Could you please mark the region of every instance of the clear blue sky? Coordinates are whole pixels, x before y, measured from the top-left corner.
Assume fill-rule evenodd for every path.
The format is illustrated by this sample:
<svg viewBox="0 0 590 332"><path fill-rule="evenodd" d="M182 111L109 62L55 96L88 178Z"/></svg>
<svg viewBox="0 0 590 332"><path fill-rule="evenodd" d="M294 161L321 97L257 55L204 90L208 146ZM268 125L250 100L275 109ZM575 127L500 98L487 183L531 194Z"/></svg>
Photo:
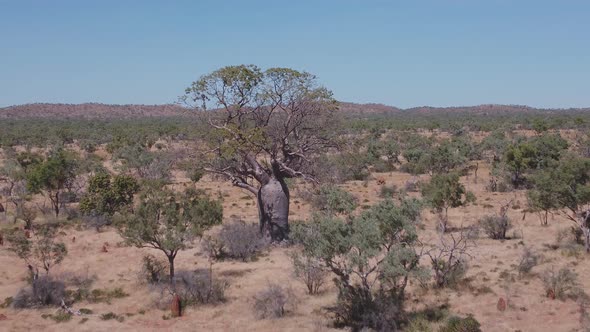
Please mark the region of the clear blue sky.
<svg viewBox="0 0 590 332"><path fill-rule="evenodd" d="M0 0L0 106L33 102L55 102L72 103L87 102L156 104L174 102L187 86L201 75L229 64L255 64L261 67L282 66L313 72L341 100L359 102L376 102L405 107L428 105L441 106L493 103L522 104L545 107L573 107L590 106L590 0L439 0L367 1L355 0L225 1L37 0Z"/></svg>

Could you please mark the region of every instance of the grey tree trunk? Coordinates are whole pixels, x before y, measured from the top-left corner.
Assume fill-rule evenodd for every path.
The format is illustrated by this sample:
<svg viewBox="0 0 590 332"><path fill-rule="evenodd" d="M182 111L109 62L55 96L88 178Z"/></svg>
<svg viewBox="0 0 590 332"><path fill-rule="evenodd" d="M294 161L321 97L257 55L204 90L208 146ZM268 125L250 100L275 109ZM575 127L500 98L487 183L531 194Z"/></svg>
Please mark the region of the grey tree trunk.
<svg viewBox="0 0 590 332"><path fill-rule="evenodd" d="M261 186L257 194L259 211L261 233L270 235L272 241L279 242L287 239L289 230L288 218L289 214L289 192L286 184L283 179L272 176L267 183Z"/></svg>
<svg viewBox="0 0 590 332"><path fill-rule="evenodd" d="M590 228L584 227L582 227L583 234L584 238L585 248L587 253L590 253Z"/></svg>

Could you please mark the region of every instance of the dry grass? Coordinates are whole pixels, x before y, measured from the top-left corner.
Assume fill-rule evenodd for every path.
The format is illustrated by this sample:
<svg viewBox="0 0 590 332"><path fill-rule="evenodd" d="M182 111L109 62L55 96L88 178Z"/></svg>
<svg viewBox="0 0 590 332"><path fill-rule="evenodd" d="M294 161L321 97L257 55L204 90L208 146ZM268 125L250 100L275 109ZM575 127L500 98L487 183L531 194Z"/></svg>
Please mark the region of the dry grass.
<svg viewBox="0 0 590 332"><path fill-rule="evenodd" d="M56 309L21 310L0 307L0 313L8 318L0 323L0 331L24 331L33 330L56 331L137 330L190 331L196 329L207 331L331 331L325 309L336 302L336 290L330 281L325 284L325 291L316 296L307 295L305 286L294 279L288 248L274 247L268 254L253 262L224 261L214 264L213 273L229 282L226 302L216 306L189 307L180 319L162 319L170 312L157 309L154 304L159 295L137 280L143 254L161 255L155 251L118 246L121 240L115 231L107 228L101 234L91 230L80 230L70 227L61 236L68 246L69 255L53 274L68 273L97 276L92 287L106 289L121 287L131 295L105 303L76 303L74 308L89 308L94 314L60 323L41 318L41 314L54 314ZM522 251L525 245L546 257L533 271L542 271L551 266L557 268L568 266L581 276L590 275L590 259L586 257L566 257L558 250L552 250L545 245L554 243L556 234L567 222L557 217L546 227L540 226L536 216L528 213L524 219L520 209L509 209L508 214L513 221L517 237L510 233L511 240L499 241L483 238L477 239L465 285L456 289L426 290L411 284L407 306L407 310L420 310L428 306L448 302L451 313L463 316L473 314L485 331L568 331L578 328L578 305L573 301L553 301L545 297L542 281L538 277L514 278ZM524 192L490 193L485 191L489 169L480 163L478 183L474 184L472 179L463 178L466 187L477 195L478 204L449 210L449 222L451 227L465 227L476 224L478 219L491 212L484 207L484 203L497 207L509 199L526 201ZM258 320L252 309L254 297L271 282L291 285L299 301L296 311L280 319ZM257 210L253 199L245 199L243 192L226 183L217 183L205 178L198 185L214 195L220 193L224 198L224 215L228 217L234 215L248 222L256 222ZM26 285L26 266L4 247L0 247L0 303ZM380 200L380 187L375 180L369 180L366 187L359 180L346 183L342 187L354 194L364 204L371 205ZM181 252L177 259L177 270L191 270L209 267L207 259L197 244L194 249ZM437 240L435 215L424 212L424 227L420 231L421 241L431 243ZM310 206L297 196L297 190L293 190L292 215L292 219L304 219L310 215ZM371 178L385 178L387 183L402 187L411 175L393 172L377 174ZM180 172L175 172L175 186L180 187L191 184ZM126 318L121 322L114 320L101 320L99 316L110 312ZM508 309L502 313L496 307L499 297L507 299ZM580 278L583 288L590 291L590 278ZM109 243L109 253L101 252L102 245ZM12 227L11 223L0 220L0 227Z"/></svg>

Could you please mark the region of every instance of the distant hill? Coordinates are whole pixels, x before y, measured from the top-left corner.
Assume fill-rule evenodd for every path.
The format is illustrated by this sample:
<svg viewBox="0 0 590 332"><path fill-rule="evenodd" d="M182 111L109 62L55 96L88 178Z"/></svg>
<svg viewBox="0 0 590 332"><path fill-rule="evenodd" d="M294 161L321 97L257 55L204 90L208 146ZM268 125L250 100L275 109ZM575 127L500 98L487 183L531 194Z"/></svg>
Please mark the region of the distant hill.
<svg viewBox="0 0 590 332"><path fill-rule="evenodd" d="M70 104L36 103L30 104L18 105L0 108L0 119L15 118L81 118L92 119L158 117L189 116L193 113L182 106L170 104L160 105L140 105L136 104L122 105L115 105L95 103ZM404 109L375 103L361 104L346 102L341 102L339 110L343 113L353 115L371 115L416 114L455 113L494 114L547 112L569 111L580 112L590 112L590 108L564 109L538 109L527 106L513 105L486 105L455 107L431 107L427 106Z"/></svg>
<svg viewBox="0 0 590 332"><path fill-rule="evenodd" d="M115 105L95 103L69 104L35 103L5 107L0 109L0 118L86 118L90 119L103 118L128 118L151 117L161 117L180 116L187 115L189 111L178 105L139 105L135 104L125 105Z"/></svg>

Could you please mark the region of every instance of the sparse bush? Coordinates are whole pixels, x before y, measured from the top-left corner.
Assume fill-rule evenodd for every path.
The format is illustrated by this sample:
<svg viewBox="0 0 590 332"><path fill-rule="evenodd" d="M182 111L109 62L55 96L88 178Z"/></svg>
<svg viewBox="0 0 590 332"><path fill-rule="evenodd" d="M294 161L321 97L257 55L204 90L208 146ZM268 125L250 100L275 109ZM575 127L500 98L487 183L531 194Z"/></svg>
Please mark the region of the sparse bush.
<svg viewBox="0 0 590 332"><path fill-rule="evenodd" d="M142 259L142 267L140 273L140 279L148 283L158 283L162 281L166 276L167 264L163 261L150 254L147 254Z"/></svg>
<svg viewBox="0 0 590 332"><path fill-rule="evenodd" d="M381 186L380 193L380 197L385 198L392 198L398 191L398 190L397 186L392 184L391 186L385 185Z"/></svg>
<svg viewBox="0 0 590 332"><path fill-rule="evenodd" d="M83 215L82 220L89 226L93 228L98 232L100 232L102 228L103 227L110 224L111 222L110 218L106 215L98 213L97 211L93 210Z"/></svg>
<svg viewBox="0 0 590 332"><path fill-rule="evenodd" d="M449 318L444 326L441 326L437 332L481 332L480 323L474 318L470 315L466 316L468 317L462 318L455 316Z"/></svg>
<svg viewBox="0 0 590 332"><path fill-rule="evenodd" d="M502 216L496 215L486 215L478 221L480 228L484 231L486 235L492 239L506 239L506 233L512 226L510 219L506 215Z"/></svg>
<svg viewBox="0 0 590 332"><path fill-rule="evenodd" d="M579 227L572 227L559 230L556 236L556 242L553 248L556 249L561 249L562 253L567 256L576 256L581 255L584 249L584 241L582 237L583 233Z"/></svg>
<svg viewBox="0 0 590 332"><path fill-rule="evenodd" d="M461 232L459 235L451 234L446 237L441 234L440 243L425 254L429 257L431 263L435 287L444 287L456 285L464 276L468 268L466 258L471 257L469 251L472 246L472 241L467 233Z"/></svg>
<svg viewBox="0 0 590 332"><path fill-rule="evenodd" d="M21 309L28 308L33 308L45 306L58 306L61 304L61 300L65 298L65 285L62 281L54 279L48 276L43 276L33 280L31 286L20 290L18 294L13 299L12 304L15 308Z"/></svg>
<svg viewBox="0 0 590 332"><path fill-rule="evenodd" d="M266 288L258 293L254 299L254 310L257 317L261 319L272 318L279 318L284 316L287 311L294 310L296 303L296 299L290 288L284 288L277 284L269 284Z"/></svg>
<svg viewBox="0 0 590 332"><path fill-rule="evenodd" d="M205 248L218 259L228 258L241 260L245 262L253 259L269 246L269 240L261 235L258 225L252 224L248 224L243 221L234 221L234 222L223 225L219 233L215 237L205 240Z"/></svg>
<svg viewBox="0 0 590 332"><path fill-rule="evenodd" d="M530 273L533 267L537 266L539 261L539 255L535 253L529 248L525 247L519 261L518 268L519 275L525 275Z"/></svg>
<svg viewBox="0 0 590 332"><path fill-rule="evenodd" d="M330 215L342 214L347 215L353 212L358 205L357 198L345 190L333 185L321 186L312 196L311 201L312 206L323 213Z"/></svg>
<svg viewBox="0 0 590 332"><path fill-rule="evenodd" d="M416 178L413 178L405 182L404 186L404 190L407 192L418 192L421 186L421 182Z"/></svg>
<svg viewBox="0 0 590 332"><path fill-rule="evenodd" d="M302 253L297 252L292 254L291 256L294 268L294 275L307 286L308 294L312 295L317 294L324 283L328 272L320 260L311 257Z"/></svg>
<svg viewBox="0 0 590 332"><path fill-rule="evenodd" d="M557 272L555 272L553 268L545 271L541 277L543 282L547 297L554 299L556 298L562 300L569 298L575 298L579 297L582 291L577 279L577 274L568 268L564 267Z"/></svg>
<svg viewBox="0 0 590 332"><path fill-rule="evenodd" d="M35 208L23 203L18 209L17 212L17 218L23 220L25 223L25 229L30 230L32 229L33 225L33 221L36 219L37 215L37 211Z"/></svg>
<svg viewBox="0 0 590 332"><path fill-rule="evenodd" d="M395 165L392 163L388 161L380 159L377 159L373 164L373 170L380 173L391 172L395 170Z"/></svg>
<svg viewBox="0 0 590 332"><path fill-rule="evenodd" d="M176 291L182 300L184 305L191 305L214 304L222 303L226 300L225 295L225 291L229 285L226 281L218 280L213 277L212 270L201 270L193 272L183 271L179 272L176 278Z"/></svg>
<svg viewBox="0 0 590 332"><path fill-rule="evenodd" d="M28 238L24 232L16 231L9 235L8 240L10 243L10 250L16 253L16 255L29 265L29 269L32 274L34 280L38 275L38 268L43 268L48 275L50 270L54 266L61 263L67 254L67 249L64 243L56 241L57 229L49 225L46 225L37 229L33 234L33 238Z"/></svg>

